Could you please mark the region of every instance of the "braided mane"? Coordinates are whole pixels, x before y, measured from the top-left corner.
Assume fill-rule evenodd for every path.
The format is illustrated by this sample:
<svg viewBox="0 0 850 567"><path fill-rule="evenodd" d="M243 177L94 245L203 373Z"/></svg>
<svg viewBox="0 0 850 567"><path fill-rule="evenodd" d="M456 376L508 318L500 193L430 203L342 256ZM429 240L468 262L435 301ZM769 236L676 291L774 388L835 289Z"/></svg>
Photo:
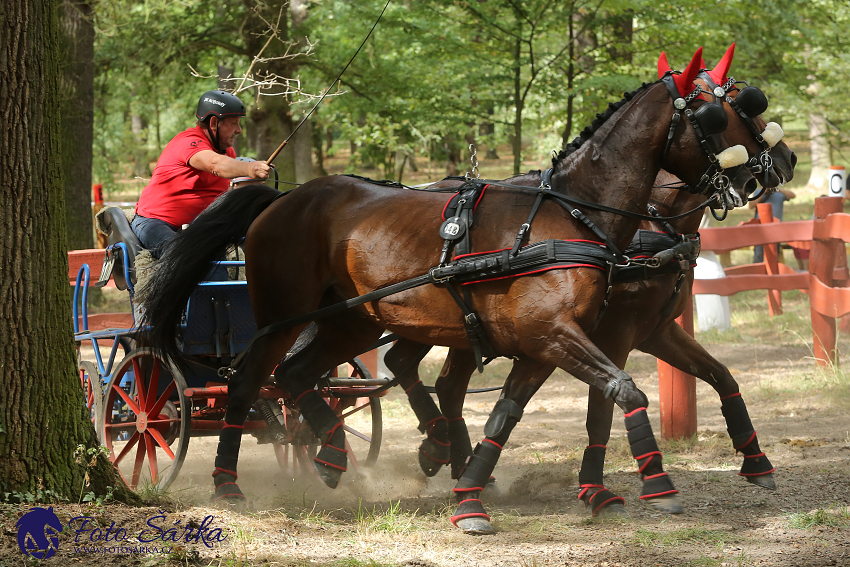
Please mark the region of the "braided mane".
<svg viewBox="0 0 850 567"><path fill-rule="evenodd" d="M591 125L586 127L581 133L552 159L553 168L557 168L558 164L581 147L586 140L590 139L593 135L614 113L625 105L641 92L656 83L643 83L641 86L633 91L624 93L622 100L614 103L609 103L608 108L602 113L598 113Z"/></svg>

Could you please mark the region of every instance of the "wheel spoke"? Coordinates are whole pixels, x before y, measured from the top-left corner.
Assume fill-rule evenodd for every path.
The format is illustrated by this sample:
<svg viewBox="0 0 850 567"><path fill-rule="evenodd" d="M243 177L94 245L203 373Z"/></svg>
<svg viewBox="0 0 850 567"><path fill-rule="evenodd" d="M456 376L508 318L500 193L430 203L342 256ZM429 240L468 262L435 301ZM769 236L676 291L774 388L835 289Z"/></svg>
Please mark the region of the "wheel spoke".
<svg viewBox="0 0 850 567"><path fill-rule="evenodd" d="M120 429L136 429L136 422L119 422L121 423L108 424L110 423L104 424L105 430Z"/></svg>
<svg viewBox="0 0 850 567"><path fill-rule="evenodd" d="M139 434L137 430L132 435L123 449L118 456L114 459L113 463L116 467L122 460L132 449L139 440Z"/></svg>
<svg viewBox="0 0 850 567"><path fill-rule="evenodd" d="M150 406L149 415L159 415L166 402L169 398L176 388L176 383L172 381L168 386L163 393L151 408Z"/></svg>
<svg viewBox="0 0 850 567"><path fill-rule="evenodd" d="M372 442L371 438L347 425L343 425L343 429L347 432L352 434L369 443Z"/></svg>
<svg viewBox="0 0 850 567"><path fill-rule="evenodd" d="M138 404L143 411L146 406L145 401L145 393L146 391L144 381L144 376L141 369L140 358L142 357L137 357L132 360L134 370L137 393Z"/></svg>
<svg viewBox="0 0 850 567"><path fill-rule="evenodd" d="M171 460L174 460L175 456L170 447L162 435L157 429L149 428L147 431L156 441L160 448L164 450ZM180 421L178 420L171 420L174 421Z"/></svg>
<svg viewBox="0 0 850 567"><path fill-rule="evenodd" d="M345 442L345 447L347 451L348 456L352 463L356 471L359 471L360 467L359 463L353 450L347 438Z"/></svg>
<svg viewBox="0 0 850 567"><path fill-rule="evenodd" d="M145 407L151 407L156 399L156 394L158 387L158 383L161 366L161 362L157 359L153 359L153 366L151 370L151 374L150 381L147 388L147 394Z"/></svg>
<svg viewBox="0 0 850 567"><path fill-rule="evenodd" d="M366 404L353 408L347 412L340 415L339 418L342 420L356 412L367 407L369 407L369 403L367 402Z"/></svg>
<svg viewBox="0 0 850 567"><path fill-rule="evenodd" d="M131 488L135 489L138 485L139 480L142 468L144 465L144 460L146 448L146 443L142 442L139 442L133 469Z"/></svg>
<svg viewBox="0 0 850 567"><path fill-rule="evenodd" d="M124 401L132 412L137 415L141 412L135 401L131 399L130 395L123 390L117 382L113 387L113 391L117 393Z"/></svg>
<svg viewBox="0 0 850 567"><path fill-rule="evenodd" d="M151 475L151 481L155 486L158 476L158 465L153 436L153 430L147 430L152 435L144 435L146 449Z"/></svg>

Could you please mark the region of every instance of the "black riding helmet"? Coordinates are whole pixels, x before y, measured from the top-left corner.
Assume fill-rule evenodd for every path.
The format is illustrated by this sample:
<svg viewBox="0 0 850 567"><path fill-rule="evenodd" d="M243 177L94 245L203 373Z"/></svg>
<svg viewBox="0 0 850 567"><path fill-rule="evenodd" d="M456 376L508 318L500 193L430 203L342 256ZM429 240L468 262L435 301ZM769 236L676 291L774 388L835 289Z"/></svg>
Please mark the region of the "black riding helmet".
<svg viewBox="0 0 850 567"><path fill-rule="evenodd" d="M206 92L201 96L197 107L196 114L198 121L204 125L209 135L213 142L214 147L217 152L221 153L218 134L218 129L214 137L210 127L210 117L215 116L220 120L227 117L235 116L240 117L246 115L245 107L241 100L233 94L219 90L212 90Z"/></svg>

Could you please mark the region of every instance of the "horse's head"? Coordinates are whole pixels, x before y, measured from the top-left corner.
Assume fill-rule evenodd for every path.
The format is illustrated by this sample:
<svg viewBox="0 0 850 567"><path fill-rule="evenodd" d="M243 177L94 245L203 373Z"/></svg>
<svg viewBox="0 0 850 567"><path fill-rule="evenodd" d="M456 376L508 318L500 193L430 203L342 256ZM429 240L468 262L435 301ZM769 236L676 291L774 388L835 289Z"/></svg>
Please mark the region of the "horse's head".
<svg viewBox="0 0 850 567"><path fill-rule="evenodd" d="M662 156L662 167L687 183L687 189L691 192L705 195L720 194L727 206L742 205L743 201L733 189L725 170L743 165L748 159L747 151L743 143L752 141L750 132L737 129L728 130L729 120L723 105L714 98L714 94L695 82L701 70L702 52L699 48L684 71L677 73L671 69L663 52L659 58L658 69L660 80L666 87L672 118L667 132L666 143ZM755 189L756 184L752 177L739 173L735 176L739 190L747 191ZM693 166L702 162L703 174L696 179L694 173L700 169Z"/></svg>
<svg viewBox="0 0 850 567"><path fill-rule="evenodd" d="M696 82L712 92L714 96L725 102L729 125L727 131L736 132L740 131L746 141L742 142L751 157L747 163L748 168L764 188L774 188L792 179L797 159L793 151L782 141L783 131L780 125L774 122L766 123L761 116L768 108L768 99L758 87L749 85L746 81L737 81L728 75L734 53L735 44L733 43L718 64L711 70L705 69L705 62ZM744 130L750 134L748 140Z"/></svg>

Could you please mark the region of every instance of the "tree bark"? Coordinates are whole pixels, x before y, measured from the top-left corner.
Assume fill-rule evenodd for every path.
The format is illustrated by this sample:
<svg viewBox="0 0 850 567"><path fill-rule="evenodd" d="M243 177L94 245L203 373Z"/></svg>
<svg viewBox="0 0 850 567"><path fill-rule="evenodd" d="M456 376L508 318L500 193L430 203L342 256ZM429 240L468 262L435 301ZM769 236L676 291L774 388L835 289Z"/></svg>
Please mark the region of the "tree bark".
<svg viewBox="0 0 850 567"><path fill-rule="evenodd" d="M812 163L812 168L807 187L824 193L828 193L828 187L829 167L831 164L831 154L829 142L827 135L827 125L825 117L821 114L817 113L809 113L809 128L810 144Z"/></svg>
<svg viewBox="0 0 850 567"><path fill-rule="evenodd" d="M57 0L4 0L0 15L0 100L0 115L5 126L0 134L0 337L0 485L5 491L64 497L78 501L82 490L104 494L108 485L119 486L118 497L132 497L116 477L113 466L101 456L96 462L90 487L84 487L86 464L75 464L74 453L78 444L93 448L99 445L84 405L76 365L74 340L69 319L71 309L67 275L68 267L61 144L60 95L61 50Z"/></svg>
<svg viewBox="0 0 850 567"><path fill-rule="evenodd" d="M518 30L517 37L514 48L514 104L515 108L514 131L511 140L513 155L513 171L514 175L518 175L521 169L522 153L522 121L524 101L521 94L521 63L520 59L521 53L521 27L518 23Z"/></svg>
<svg viewBox="0 0 850 567"><path fill-rule="evenodd" d="M63 51L65 55L61 77L62 125L62 162L65 175L65 186L67 245L69 249L85 249L93 247L93 223L91 203L92 189L93 106L94 52L94 32L92 7L90 0L61 0L60 10L63 33Z"/></svg>
<svg viewBox="0 0 850 567"><path fill-rule="evenodd" d="M304 40L299 36L293 38L292 29L298 27L307 16L307 4L302 1L275 0L258 7L265 20L253 15L244 31L246 45L249 53L258 55L266 42L267 22L277 22L281 13L278 34L279 41L272 42L263 53L263 58L283 57L287 46L284 42ZM267 159L293 131L297 125L290 102L286 96L265 96L261 95L258 103L251 108L248 121L259 159ZM312 135L310 123L304 123L276 158L274 163L280 180L300 183L315 177L312 156ZM268 73L284 77L294 77L297 73L297 62L290 58L271 60L257 65L254 70L261 75Z"/></svg>

